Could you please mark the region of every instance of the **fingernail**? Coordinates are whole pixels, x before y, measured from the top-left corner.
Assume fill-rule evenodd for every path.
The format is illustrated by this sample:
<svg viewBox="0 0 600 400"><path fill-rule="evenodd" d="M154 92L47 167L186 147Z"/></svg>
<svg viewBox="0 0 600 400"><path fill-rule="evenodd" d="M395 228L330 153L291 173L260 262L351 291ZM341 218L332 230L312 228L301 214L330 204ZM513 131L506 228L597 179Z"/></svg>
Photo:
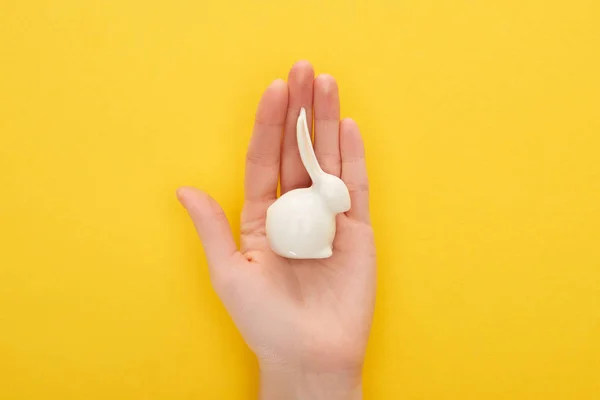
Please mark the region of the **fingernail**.
<svg viewBox="0 0 600 400"><path fill-rule="evenodd" d="M185 188L181 187L176 190L176 196L179 202L182 202L183 197L183 193L184 189Z"/></svg>

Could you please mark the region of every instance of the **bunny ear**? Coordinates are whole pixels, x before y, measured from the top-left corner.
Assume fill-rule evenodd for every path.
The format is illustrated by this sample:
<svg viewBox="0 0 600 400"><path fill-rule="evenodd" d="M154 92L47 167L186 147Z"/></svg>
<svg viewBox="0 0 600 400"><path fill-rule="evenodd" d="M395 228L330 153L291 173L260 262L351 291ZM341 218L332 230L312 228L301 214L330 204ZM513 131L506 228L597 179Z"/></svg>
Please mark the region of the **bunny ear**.
<svg viewBox="0 0 600 400"><path fill-rule="evenodd" d="M297 138L298 146L302 162L310 177L313 183L316 183L319 177L323 172L317 160L313 147L308 127L308 126L305 108L301 108L300 114L297 123Z"/></svg>

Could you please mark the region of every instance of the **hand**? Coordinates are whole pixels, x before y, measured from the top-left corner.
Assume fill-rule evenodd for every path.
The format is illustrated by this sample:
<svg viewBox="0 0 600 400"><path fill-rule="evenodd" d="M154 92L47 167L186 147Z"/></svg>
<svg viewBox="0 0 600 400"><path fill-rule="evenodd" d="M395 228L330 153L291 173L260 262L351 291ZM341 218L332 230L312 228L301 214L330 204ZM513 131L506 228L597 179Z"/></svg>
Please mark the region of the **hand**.
<svg viewBox="0 0 600 400"><path fill-rule="evenodd" d="M202 242L209 265L212 284L248 345L258 357L261 374L261 399L314 399L341 400L361 398L361 372L373 314L375 293L375 250L368 206L368 185L363 144L357 125L350 119L340 120L340 108L337 82L329 75L320 75L315 80L312 66L307 62L298 62L291 69L287 82L277 79L266 89L258 106L254 128L247 154L245 185L245 200L241 221L241 249L237 249L227 220L221 207L205 193L192 188L180 188L177 196L189 213ZM315 131L314 145L318 160L325 171L341 177L351 191L351 211L337 216L337 230L332 258L317 260L292 260L279 257L270 250L265 233L265 218L267 209L276 199L279 180L282 193L297 188L310 186L310 180L301 162L296 141L296 122L301 106L307 110L308 121L312 121L313 107Z"/></svg>

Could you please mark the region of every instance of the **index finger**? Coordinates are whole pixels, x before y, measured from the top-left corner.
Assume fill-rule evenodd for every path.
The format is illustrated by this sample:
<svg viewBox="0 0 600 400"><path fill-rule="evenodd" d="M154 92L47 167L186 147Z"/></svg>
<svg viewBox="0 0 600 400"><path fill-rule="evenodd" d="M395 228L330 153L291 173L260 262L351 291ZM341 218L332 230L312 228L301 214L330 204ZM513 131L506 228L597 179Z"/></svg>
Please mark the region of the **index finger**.
<svg viewBox="0 0 600 400"><path fill-rule="evenodd" d="M256 211L251 211L257 207L251 207L246 210L245 218L253 219L265 212L269 204L276 199L280 165L281 142L288 106L288 87L285 81L278 79L271 84L264 92L258 106L252 135L248 149L246 159L245 184L245 202L249 205L260 205Z"/></svg>

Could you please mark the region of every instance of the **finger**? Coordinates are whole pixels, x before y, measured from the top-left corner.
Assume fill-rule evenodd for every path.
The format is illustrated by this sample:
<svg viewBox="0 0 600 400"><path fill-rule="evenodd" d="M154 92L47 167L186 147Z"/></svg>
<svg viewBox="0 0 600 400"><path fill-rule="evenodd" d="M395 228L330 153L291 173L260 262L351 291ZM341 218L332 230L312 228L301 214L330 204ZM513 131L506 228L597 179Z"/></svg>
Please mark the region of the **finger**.
<svg viewBox="0 0 600 400"><path fill-rule="evenodd" d="M215 200L205 193L197 189L185 187L177 190L177 197L190 216L204 248L210 271L211 277L215 277L222 273L232 261L237 250L227 218L223 210Z"/></svg>
<svg viewBox="0 0 600 400"><path fill-rule="evenodd" d="M303 106L306 110L309 129L312 125L312 111L314 71L312 65L306 61L299 61L291 69L288 77L289 93L289 102L282 146L281 171L281 193L283 194L290 190L301 187L306 187L310 185L310 179L301 161L298 149L296 134L296 125L300 110Z"/></svg>
<svg viewBox="0 0 600 400"><path fill-rule="evenodd" d="M340 145L342 164L342 178L349 190L351 198L351 208L346 214L351 218L364 222L369 223L370 219L369 214L369 187L366 166L364 144L357 125L352 119L344 119L340 124Z"/></svg>
<svg viewBox="0 0 600 400"><path fill-rule="evenodd" d="M265 91L258 105L254 127L247 153L246 162L245 187L245 201L266 203L276 199L280 165L281 142L288 105L288 87L286 82L280 79L273 82Z"/></svg>
<svg viewBox="0 0 600 400"><path fill-rule="evenodd" d="M331 75L318 75L314 82L314 114L315 124L314 145L317 158L324 171L339 177L341 172L341 165L339 137L340 115L340 106L338 86L336 81Z"/></svg>

